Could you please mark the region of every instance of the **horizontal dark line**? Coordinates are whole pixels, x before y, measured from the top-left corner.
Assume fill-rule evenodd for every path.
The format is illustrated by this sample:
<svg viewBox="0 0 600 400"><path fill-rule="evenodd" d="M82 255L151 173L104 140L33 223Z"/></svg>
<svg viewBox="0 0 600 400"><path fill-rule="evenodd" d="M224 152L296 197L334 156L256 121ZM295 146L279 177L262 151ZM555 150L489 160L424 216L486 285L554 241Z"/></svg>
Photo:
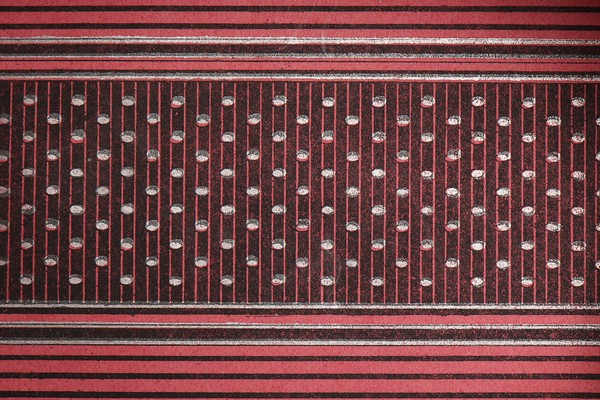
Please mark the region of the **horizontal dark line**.
<svg viewBox="0 0 600 400"><path fill-rule="evenodd" d="M559 7L531 6L429 6L159 6L153 5L143 6L49 6L6 6L0 7L0 12L142 12L146 11L181 12L312 12L497 12L510 13L519 12L542 13L589 13L600 12L600 7L573 7L569 6Z"/></svg>
<svg viewBox="0 0 600 400"><path fill-rule="evenodd" d="M562 392L530 392L526 393L504 392L463 393L447 392L428 393L424 392L376 392L372 393L320 392L227 392L226 398L256 398L260 399L313 398L384 398L441 398L484 398L488 399L495 398L544 398L570 398L595 399L600 398L600 393ZM120 392L97 391L91 392L75 391L0 391L0 397L39 398L47 397L58 398L180 398L223 398L225 393L219 392Z"/></svg>
<svg viewBox="0 0 600 400"><path fill-rule="evenodd" d="M228 380L470 380L474 379L499 380L600 380L600 374L574 374L570 373L558 374L492 374L488 373L474 374L461 373L453 374L371 374L367 373L361 374L321 373L317 374L307 373L276 374L272 373L148 373L137 373L133 372L119 373L54 372L1 372L0 379L76 379L115 380L119 379L126 380L152 380L156 379L171 380L217 380L221 379Z"/></svg>
<svg viewBox="0 0 600 400"><path fill-rule="evenodd" d="M364 362L372 361L383 362L463 362L468 361L477 362L515 362L519 361L536 362L600 362L600 356L151 356L121 355L14 355L0 355L1 361L110 361L130 361L177 362L271 362L341 362L345 361Z"/></svg>
<svg viewBox="0 0 600 400"><path fill-rule="evenodd" d="M512 24L227 24L217 23L213 24L207 23L198 24L182 23L124 23L120 24L106 23L72 24L51 23L47 24L0 24L0 30L18 30L83 29L87 30L104 29L126 30L141 29L225 29L232 30L239 29L262 30L292 29L297 30L320 29L339 29L358 30L362 29L369 30L379 29L386 30L512 30L522 30L529 31L533 30L544 31L600 31L600 26L592 25L554 25Z"/></svg>

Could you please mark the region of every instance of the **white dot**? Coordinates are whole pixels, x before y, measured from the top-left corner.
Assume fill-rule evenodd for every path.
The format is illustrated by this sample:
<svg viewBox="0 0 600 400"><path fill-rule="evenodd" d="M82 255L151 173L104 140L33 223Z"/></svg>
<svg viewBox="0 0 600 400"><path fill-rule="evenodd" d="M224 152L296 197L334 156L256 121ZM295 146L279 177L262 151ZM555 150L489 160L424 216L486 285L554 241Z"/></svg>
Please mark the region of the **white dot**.
<svg viewBox="0 0 600 400"><path fill-rule="evenodd" d="M460 191L456 188L447 188L445 191L446 196L450 198L456 198L460 197Z"/></svg>
<svg viewBox="0 0 600 400"><path fill-rule="evenodd" d="M308 267L309 263L309 262L308 258L304 257L301 257L296 260L295 264L297 268L304 268Z"/></svg>
<svg viewBox="0 0 600 400"><path fill-rule="evenodd" d="M22 138L24 143L29 143L35 140L36 135L35 132L31 131L27 131L23 133L23 137ZM53 160L49 158L48 159L49 161L53 161L57 159L59 157L57 157ZM48 157L51 153L51 151L50 149L47 153Z"/></svg>
<svg viewBox="0 0 600 400"><path fill-rule="evenodd" d="M204 150L198 150L195 155L196 161L199 162L199 163L208 161L209 157L209 155L208 151Z"/></svg>
<svg viewBox="0 0 600 400"><path fill-rule="evenodd" d="M351 186L349 187L347 187L345 192L348 197L352 197L353 198L358 196L360 192L358 188L359 187Z"/></svg>
<svg viewBox="0 0 600 400"><path fill-rule="evenodd" d="M49 125L53 125L60 124L62 119L61 115L56 113L52 113L47 116L47 122Z"/></svg>
<svg viewBox="0 0 600 400"><path fill-rule="evenodd" d="M159 193L159 189L158 186L152 185L150 186L149 186L145 189L145 193L150 196L153 196L158 194Z"/></svg>
<svg viewBox="0 0 600 400"><path fill-rule="evenodd" d="M327 108L332 107L333 107L335 103L335 99L332 97L324 97L322 101L322 106Z"/></svg>
<svg viewBox="0 0 600 400"><path fill-rule="evenodd" d="M56 266L58 263L58 257L54 255L47 255L49 256L45 256L43 261L45 266Z"/></svg>
<svg viewBox="0 0 600 400"><path fill-rule="evenodd" d="M522 175L523 179L527 180L531 180L535 179L536 175L536 172L532 170L526 170L522 172Z"/></svg>
<svg viewBox="0 0 600 400"><path fill-rule="evenodd" d="M5 125L9 124L11 120L11 116L5 113L1 113L3 114L0 114L0 125Z"/></svg>
<svg viewBox="0 0 600 400"><path fill-rule="evenodd" d="M427 108L432 107L435 103L435 99L434 97L430 95L425 95L421 100L421 106L425 108Z"/></svg>
<svg viewBox="0 0 600 400"><path fill-rule="evenodd" d="M585 251L585 250L587 246L585 242L581 241L574 241L571 246L571 250L575 252Z"/></svg>
<svg viewBox="0 0 600 400"><path fill-rule="evenodd" d="M296 156L297 161L302 162L307 161L309 157L309 152L306 150L302 150L302 149L297 151Z"/></svg>
<svg viewBox="0 0 600 400"><path fill-rule="evenodd" d="M280 143L284 141L286 138L286 133L282 131L277 131L272 133L272 141L276 143Z"/></svg>
<svg viewBox="0 0 600 400"><path fill-rule="evenodd" d="M383 205L376 205L372 207L372 213L377 216L381 216L385 214L386 210L385 206Z"/></svg>
<svg viewBox="0 0 600 400"><path fill-rule="evenodd" d="M372 240L371 245L371 250L374 251L381 251L386 246L386 242L385 239L379 238L380 239L376 239Z"/></svg>
<svg viewBox="0 0 600 400"><path fill-rule="evenodd" d="M500 117L497 122L498 126L505 127L509 126L511 123L511 121L509 117Z"/></svg>
<svg viewBox="0 0 600 400"><path fill-rule="evenodd" d="M573 171L571 175L574 180L581 181L585 180L586 177L585 172L581 171Z"/></svg>
<svg viewBox="0 0 600 400"><path fill-rule="evenodd" d="M359 118L358 116L350 115L345 118L345 123L346 121L347 125L352 126L357 125L359 122Z"/></svg>
<svg viewBox="0 0 600 400"><path fill-rule="evenodd" d="M235 98L232 96L224 96L221 101L222 106L227 107L229 107L235 104Z"/></svg>
<svg viewBox="0 0 600 400"><path fill-rule="evenodd" d="M472 215L476 217L482 216L486 214L486 211L484 207L480 206L476 206L471 209L471 211Z"/></svg>
<svg viewBox="0 0 600 400"><path fill-rule="evenodd" d="M585 281L583 277L574 277L571 281L571 285L574 287L580 287L584 285L585 283Z"/></svg>
<svg viewBox="0 0 600 400"><path fill-rule="evenodd" d="M334 208L331 206L326 206L322 207L322 213L326 215L332 215L334 212Z"/></svg>
<svg viewBox="0 0 600 400"><path fill-rule="evenodd" d="M181 204L173 204L170 208L170 212L173 214L179 214L183 212L184 208L185 207Z"/></svg>
<svg viewBox="0 0 600 400"><path fill-rule="evenodd" d="M386 133L381 131L377 131L372 134L372 139L373 143L379 144L384 142L386 138Z"/></svg>
<svg viewBox="0 0 600 400"><path fill-rule="evenodd" d="M546 157L546 161L549 163L554 163L559 161L560 159L560 153L556 152L550 152Z"/></svg>
<svg viewBox="0 0 600 400"><path fill-rule="evenodd" d="M425 215L423 216L428 216L428 217L433 215L434 214L434 210L432 206L425 206L420 209L421 214Z"/></svg>
<svg viewBox="0 0 600 400"><path fill-rule="evenodd" d="M581 132L576 132L574 133L573 134L571 140L574 144L580 144L584 142L585 140L585 135Z"/></svg>
<svg viewBox="0 0 600 400"><path fill-rule="evenodd" d="M484 142L486 138L486 136L484 132L476 131L477 132L473 132L471 136L471 142L474 144L480 144Z"/></svg>
<svg viewBox="0 0 600 400"><path fill-rule="evenodd" d="M386 100L385 96L374 96L372 100L372 106L378 108L384 107L386 104Z"/></svg>
<svg viewBox="0 0 600 400"><path fill-rule="evenodd" d="M310 220L303 218L301 220L300 218L296 224L296 230L301 232L305 232L309 230L310 224Z"/></svg>
<svg viewBox="0 0 600 400"><path fill-rule="evenodd" d="M283 106L285 103L286 105L287 100L286 96L282 95L275 95L272 100L272 104L275 106Z"/></svg>
<svg viewBox="0 0 600 400"><path fill-rule="evenodd" d="M546 268L551 270L553 269L557 269L559 266L560 268L560 260L554 259L549 259L546 263Z"/></svg>
<svg viewBox="0 0 600 400"><path fill-rule="evenodd" d="M560 189L555 188L551 188L546 191L546 195L551 198L558 198L561 196L561 192Z"/></svg>
<svg viewBox="0 0 600 400"><path fill-rule="evenodd" d="M533 97L525 97L522 101L522 107L526 109L534 107L536 103L536 99Z"/></svg>
<svg viewBox="0 0 600 400"><path fill-rule="evenodd" d="M159 151L155 149L151 149L146 152L147 161L150 162L155 162L158 160L159 156Z"/></svg>
<svg viewBox="0 0 600 400"><path fill-rule="evenodd" d="M585 209L582 207L574 207L571 209L571 213L575 216L581 216L585 214Z"/></svg>
<svg viewBox="0 0 600 400"><path fill-rule="evenodd" d="M359 230L359 226L358 222L354 221L350 221L346 223L346 230L349 232L355 232Z"/></svg>
<svg viewBox="0 0 600 400"><path fill-rule="evenodd" d="M421 142L425 143L429 143L433 141L434 139L434 134L431 132L425 132L421 134Z"/></svg>
<svg viewBox="0 0 600 400"><path fill-rule="evenodd" d="M408 196L409 195L409 191L408 188L398 188L396 191L396 196L399 197L403 198Z"/></svg>
<svg viewBox="0 0 600 400"><path fill-rule="evenodd" d="M34 94L26 94L23 98L23 103L25 106L29 106L34 105L37 101L37 96Z"/></svg>
<svg viewBox="0 0 600 400"><path fill-rule="evenodd" d="M478 180L485 178L485 171L481 170L473 170L471 173L472 178Z"/></svg>
<svg viewBox="0 0 600 400"><path fill-rule="evenodd" d="M297 188L296 193L296 194L300 196L304 196L308 194L309 192L309 188L306 186L301 186Z"/></svg>
<svg viewBox="0 0 600 400"><path fill-rule="evenodd" d="M8 161L10 157L10 153L8 151L4 150L0 150L0 161L1 163L6 162Z"/></svg>
<svg viewBox="0 0 600 400"><path fill-rule="evenodd" d="M151 113L147 115L147 123L151 125L154 125L160 122L160 115L156 113Z"/></svg>
<svg viewBox="0 0 600 400"><path fill-rule="evenodd" d="M173 131L170 139L171 143L176 143L174 144L180 143L184 140L185 136L185 132L181 131Z"/></svg>
<svg viewBox="0 0 600 400"><path fill-rule="evenodd" d="M533 216L535 213L535 209L531 206L526 206L522 208L522 213L526 216Z"/></svg>
<svg viewBox="0 0 600 400"><path fill-rule="evenodd" d="M407 115L400 115L397 117L396 124L401 127L408 126L410 122L410 117Z"/></svg>
<svg viewBox="0 0 600 400"><path fill-rule="evenodd" d="M95 257L95 265L99 267L104 267L108 265L108 257L104 256L99 256Z"/></svg>
<svg viewBox="0 0 600 400"><path fill-rule="evenodd" d="M407 232L409 229L409 225L408 221L404 220L401 220L396 223L396 231L399 232Z"/></svg>
<svg viewBox="0 0 600 400"><path fill-rule="evenodd" d="M135 99L133 96L129 96L129 95L127 96L123 96L121 100L121 103L122 105L127 107L132 106L135 104Z"/></svg>
<svg viewBox="0 0 600 400"><path fill-rule="evenodd" d="M309 121L309 117L306 115L299 115L296 120L299 125L306 125Z"/></svg>
<svg viewBox="0 0 600 400"><path fill-rule="evenodd" d="M273 177L277 178L281 178L285 177L287 173L285 169L283 168L277 168L272 171L272 173Z"/></svg>
<svg viewBox="0 0 600 400"><path fill-rule="evenodd" d="M134 243L133 239L131 238L123 238L120 243L121 249L124 251L129 251L133 249Z"/></svg>
<svg viewBox="0 0 600 400"><path fill-rule="evenodd" d="M154 232L158 230L159 228L159 221L157 220L150 220L146 222L145 225L146 230L150 232Z"/></svg>
<svg viewBox="0 0 600 400"><path fill-rule="evenodd" d="M110 159L111 152L107 149L102 149L97 151L97 159L100 161L106 161Z"/></svg>
<svg viewBox="0 0 600 400"><path fill-rule="evenodd" d="M185 97L184 97L180 95L177 95L173 97L171 101L171 107L174 108L178 108L182 107L185 103Z"/></svg>
<svg viewBox="0 0 600 400"><path fill-rule="evenodd" d="M534 282L534 281L532 277L522 277L521 281L521 285L524 287L529 287L533 286Z"/></svg>
<svg viewBox="0 0 600 400"><path fill-rule="evenodd" d="M562 226L560 223L551 221L546 224L546 230L550 231L551 232L558 232L561 230Z"/></svg>
<svg viewBox="0 0 600 400"><path fill-rule="evenodd" d="M448 268L457 268L460 264L459 260L455 258L450 258L446 260L445 265Z"/></svg>
<svg viewBox="0 0 600 400"><path fill-rule="evenodd" d="M235 241L232 239L225 239L221 241L220 245L221 249L225 250L229 250L233 249L235 245Z"/></svg>
<svg viewBox="0 0 600 400"><path fill-rule="evenodd" d="M59 220L51 218L45 221L45 229L48 231L55 231L58 229L59 225Z"/></svg>
<svg viewBox="0 0 600 400"><path fill-rule="evenodd" d="M271 280L272 285L277 286L284 284L286 280L286 278L284 275L280 274L277 274L272 277L272 282Z"/></svg>
<svg viewBox="0 0 600 400"><path fill-rule="evenodd" d="M235 207L232 205L222 205L220 209L221 213L228 216L233 215L235 212Z"/></svg>
<svg viewBox="0 0 600 400"><path fill-rule="evenodd" d="M529 240L527 241L523 241L521 244L521 249L527 251L533 250L535 246L535 244L533 241Z"/></svg>
<svg viewBox="0 0 600 400"><path fill-rule="evenodd" d="M509 260L503 259L498 259L496 263L496 267L501 270L505 270L509 268L510 266L510 264Z"/></svg>
<svg viewBox="0 0 600 400"><path fill-rule="evenodd" d="M249 149L246 154L247 160L251 161L255 161L259 159L260 155L260 154L259 150L255 149Z"/></svg>
<svg viewBox="0 0 600 400"><path fill-rule="evenodd" d="M131 167L124 167L121 171L121 175L124 177L132 177L134 174L135 173L133 168Z"/></svg>
<svg viewBox="0 0 600 400"><path fill-rule="evenodd" d="M421 279L419 283L421 287L429 287L433 285L433 281L431 278L425 277Z"/></svg>
<svg viewBox="0 0 600 400"><path fill-rule="evenodd" d="M249 115L247 119L247 123L250 125L256 125L260 123L261 119L261 115L257 113L252 113L254 114Z"/></svg>
<svg viewBox="0 0 600 400"><path fill-rule="evenodd" d="M485 104L485 100L483 97L479 96L474 96L471 101L472 106L476 107L480 107L484 105Z"/></svg>
<svg viewBox="0 0 600 400"><path fill-rule="evenodd" d="M358 266L358 262L356 259L350 258L351 259L346 259L345 264L347 268L355 268Z"/></svg>
<svg viewBox="0 0 600 400"><path fill-rule="evenodd" d="M70 176L76 178L78 178L83 177L84 173L82 169L80 168L75 168L70 171Z"/></svg>
<svg viewBox="0 0 600 400"><path fill-rule="evenodd" d="M131 143L134 141L135 137L135 133L132 131L125 131L121 133L121 138L122 142L127 143Z"/></svg>
<svg viewBox="0 0 600 400"><path fill-rule="evenodd" d="M109 114L100 114L99 116L98 114L97 120L98 124L105 125L109 123L110 121L110 117L107 115Z"/></svg>
<svg viewBox="0 0 600 400"><path fill-rule="evenodd" d="M471 243L471 249L474 251L479 251L483 250L486 246L486 243L483 241L475 241Z"/></svg>
<svg viewBox="0 0 600 400"><path fill-rule="evenodd" d="M9 227L9 221L5 220L0 220L0 232L4 232L8 231Z"/></svg>
<svg viewBox="0 0 600 400"><path fill-rule="evenodd" d="M497 161L502 162L507 161L511 159L511 153L507 151L502 151L498 153L496 157Z"/></svg>
<svg viewBox="0 0 600 400"><path fill-rule="evenodd" d="M374 169L372 172L372 176L377 179L380 179L385 177L386 173L383 169Z"/></svg>
<svg viewBox="0 0 600 400"><path fill-rule="evenodd" d="M156 267L158 264L158 257L152 256L148 257L146 257L146 266L149 267Z"/></svg>
<svg viewBox="0 0 600 400"><path fill-rule="evenodd" d="M260 190L259 188L255 186L252 186L247 188L246 192L248 196L253 197L257 196L260 192Z"/></svg>
<svg viewBox="0 0 600 400"><path fill-rule="evenodd" d="M408 260L405 258L397 258L395 261L395 266L398 268L406 268L408 265Z"/></svg>
<svg viewBox="0 0 600 400"><path fill-rule="evenodd" d="M507 231L511 228L511 224L510 221L508 221L502 220L497 223L496 228L499 231Z"/></svg>
<svg viewBox="0 0 600 400"><path fill-rule="evenodd" d="M175 250L181 249L183 246L183 241L180 239L174 239L170 241L169 244L170 249Z"/></svg>
<svg viewBox="0 0 600 400"><path fill-rule="evenodd" d="M582 107L585 103L585 99L581 97L574 97L571 101L571 106L574 107Z"/></svg>
<svg viewBox="0 0 600 400"><path fill-rule="evenodd" d="M522 135L522 142L527 143L532 143L536 140L536 136L535 134L530 132L527 132Z"/></svg>
<svg viewBox="0 0 600 400"><path fill-rule="evenodd" d="M321 249L324 250L331 250L334 248L334 244L333 240L327 239L328 240L323 240L321 243Z"/></svg>
<svg viewBox="0 0 600 400"><path fill-rule="evenodd" d="M460 124L461 122L461 117L459 116L451 116L446 120L446 124L450 126L455 126Z"/></svg>
<svg viewBox="0 0 600 400"><path fill-rule="evenodd" d="M285 248L286 244L285 240L281 238L277 238L272 241L272 249L277 250L281 250Z"/></svg>
<svg viewBox="0 0 600 400"><path fill-rule="evenodd" d="M328 287L334 285L335 280L334 277L330 276L325 276L321 278L321 285L324 286Z"/></svg>
<svg viewBox="0 0 600 400"><path fill-rule="evenodd" d="M246 257L246 266L251 267L257 267L259 264L259 258L253 255L250 255Z"/></svg>
<svg viewBox="0 0 600 400"><path fill-rule="evenodd" d="M31 285L33 281L33 276L30 274L20 275L20 281L21 285Z"/></svg>
<svg viewBox="0 0 600 400"><path fill-rule="evenodd" d="M200 127L203 127L208 125L210 121L210 117L206 114L201 114L196 116L196 125Z"/></svg>
<svg viewBox="0 0 600 400"><path fill-rule="evenodd" d="M83 214L84 210L84 207L81 205L72 205L70 208L70 210L71 214L75 215L79 215Z"/></svg>
<svg viewBox="0 0 600 400"><path fill-rule="evenodd" d="M177 287L181 285L182 285L183 281L182 277L174 276L169 278L169 285L173 287Z"/></svg>
<svg viewBox="0 0 600 400"><path fill-rule="evenodd" d="M402 163L407 162L409 159L409 152L406 150L400 150L396 155L396 161Z"/></svg>
<svg viewBox="0 0 600 400"><path fill-rule="evenodd" d="M33 248L34 244L34 240L29 238L26 238L21 241L20 246L22 250L28 250Z"/></svg>
<svg viewBox="0 0 600 400"><path fill-rule="evenodd" d="M280 204L276 205L275 204L272 208L272 212L273 214L280 215L286 213L286 208L284 205Z"/></svg>
<svg viewBox="0 0 600 400"><path fill-rule="evenodd" d="M479 288L483 286L485 282L483 278L481 277L475 277L471 279L471 285L474 287Z"/></svg>
<svg viewBox="0 0 600 400"><path fill-rule="evenodd" d="M81 143L84 141L85 137L85 131L81 129L75 129L71 134L71 142L75 144Z"/></svg>
<svg viewBox="0 0 600 400"><path fill-rule="evenodd" d="M195 230L198 232L205 232L207 231L209 226L209 222L206 220L199 220L195 222Z"/></svg>
<svg viewBox="0 0 600 400"><path fill-rule="evenodd" d="M98 220L95 225L98 230L107 230L109 226L109 225L108 221L104 220Z"/></svg>
<svg viewBox="0 0 600 400"><path fill-rule="evenodd" d="M36 170L33 168L24 168L22 171L22 175L25 177L34 177L36 174Z"/></svg>
<svg viewBox="0 0 600 400"><path fill-rule="evenodd" d="M70 284L73 285L77 285L82 283L82 276L78 274L71 274L68 279Z"/></svg>
<svg viewBox="0 0 600 400"><path fill-rule="evenodd" d="M171 170L171 178L183 178L183 174L184 174L183 168L175 168Z"/></svg>
<svg viewBox="0 0 600 400"><path fill-rule="evenodd" d="M557 116L549 116L546 121L546 125L550 127L552 127L561 125L561 119Z"/></svg>
<svg viewBox="0 0 600 400"><path fill-rule="evenodd" d="M248 231L255 231L259 229L259 221L255 219L248 219L246 222L246 227Z"/></svg>
<svg viewBox="0 0 600 400"><path fill-rule="evenodd" d="M497 189L496 193L498 197L509 197L510 195L510 189L506 187L502 187Z"/></svg>
<svg viewBox="0 0 600 400"><path fill-rule="evenodd" d="M423 241L422 239L420 246L420 250L425 251L429 251L434 247L434 243L433 240L429 239L424 239Z"/></svg>
<svg viewBox="0 0 600 400"><path fill-rule="evenodd" d="M30 204L23 204L21 208L21 210L22 214L27 215L31 215L35 213L35 206L34 206Z"/></svg>
<svg viewBox="0 0 600 400"><path fill-rule="evenodd" d="M330 179L334 177L335 175L335 170L328 168L321 170L321 174L323 178Z"/></svg>
<svg viewBox="0 0 600 400"><path fill-rule="evenodd" d="M373 277L371 280L371 285L375 287L378 287L383 286L384 282L384 279L380 277Z"/></svg>
<svg viewBox="0 0 600 400"><path fill-rule="evenodd" d="M461 150L457 149L450 149L447 153L446 157L446 161L456 161L460 159L461 157Z"/></svg>
<svg viewBox="0 0 600 400"><path fill-rule="evenodd" d="M194 262L195 266L200 268L205 267L208 265L208 258L206 257L197 257Z"/></svg>
<svg viewBox="0 0 600 400"><path fill-rule="evenodd" d="M222 170L221 171L220 173L223 178L233 178L235 174L234 170L230 168L226 168Z"/></svg>
<svg viewBox="0 0 600 400"><path fill-rule="evenodd" d="M130 285L133 283L133 279L132 275L124 275L120 277L120 284L123 285Z"/></svg>
<svg viewBox="0 0 600 400"><path fill-rule="evenodd" d="M359 160L360 156L358 152L352 151L350 152L348 152L346 157L347 161L351 162L355 162Z"/></svg>
<svg viewBox="0 0 600 400"><path fill-rule="evenodd" d="M430 180L434 179L434 172L432 171L422 171L421 174L422 179L426 180Z"/></svg>

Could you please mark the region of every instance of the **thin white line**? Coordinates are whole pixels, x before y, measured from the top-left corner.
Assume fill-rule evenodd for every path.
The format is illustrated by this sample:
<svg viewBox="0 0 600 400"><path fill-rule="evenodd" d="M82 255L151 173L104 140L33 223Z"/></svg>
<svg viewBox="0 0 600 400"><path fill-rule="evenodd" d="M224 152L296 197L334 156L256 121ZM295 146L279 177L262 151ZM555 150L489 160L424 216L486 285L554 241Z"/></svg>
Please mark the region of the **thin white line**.
<svg viewBox="0 0 600 400"><path fill-rule="evenodd" d="M374 340L308 340L304 341L296 340L177 340L76 340L5 340L0 340L0 345L105 345L140 345L144 346L153 345L160 345L177 346L184 345L195 346L199 345L222 346L348 346L600 346L600 341L568 340L542 340L538 341L532 340L396 340L392 341Z"/></svg>
<svg viewBox="0 0 600 400"><path fill-rule="evenodd" d="M463 58L474 59L580 59L599 60L600 56L596 55L562 54L512 54L490 53L465 53L449 54L427 53L307 53L169 53L104 53L100 54L88 53L81 53L73 54L44 52L46 53L17 53L0 55L0 59L22 59L26 60L37 59L76 59L80 61L87 59L155 59L159 58L192 59L202 58L213 59L224 59L233 62L240 58L249 59L279 58L318 59L358 59L362 58L373 59L413 59L426 58L459 59Z"/></svg>
<svg viewBox="0 0 600 400"><path fill-rule="evenodd" d="M110 328L145 329L149 328L176 329L184 328L189 329L218 329L239 330L243 329L254 330L279 329L298 330L329 329L364 330L464 330L468 329L475 330L546 330L550 329L563 330L600 330L600 325L582 324L552 324L548 325L496 324L455 324L451 325L439 324L426 324L422 325L412 324L389 324L385 325L365 324L269 324L232 322L228 323L165 323L143 322L136 323L108 322L42 322L28 321L26 322L0 322L0 328L79 328L101 328L105 329Z"/></svg>
<svg viewBox="0 0 600 400"><path fill-rule="evenodd" d="M484 311L497 310L564 310L568 311L585 310L600 311L600 304L581 305L577 304L471 304L345 304L341 303L335 304L316 304L312 303L298 304L264 303L230 304L156 304L98 304L76 303L33 303L19 302L0 304L0 308L38 308L42 309L49 308L60 310L62 309L94 308L99 310L124 309L204 309L208 310L215 309L275 309L279 310L288 309L293 310L297 309L304 310L310 309L315 310L360 310L364 309L373 310L478 310Z"/></svg>
<svg viewBox="0 0 600 400"><path fill-rule="evenodd" d="M113 71L101 72L86 72L42 73L36 71L12 73L8 71L0 71L0 79L84 79L109 80L113 81L118 79L127 80L197 80L222 81L242 79L261 80L265 79L286 80L326 80L361 81L369 80L396 81L475 82L585 82L600 83L600 74L553 75L549 74L479 74L475 75L457 74L408 74L401 71L394 73L352 73L348 74L342 73L323 73L319 74L311 73L302 74L286 73L258 73L236 72L206 73L201 72L193 73L158 73L154 72L148 73L133 72L129 73L117 73Z"/></svg>
<svg viewBox="0 0 600 400"><path fill-rule="evenodd" d="M296 37L214 37L210 36L192 37L165 37L123 36L89 37L80 37L76 38L56 36L43 36L28 38L0 38L0 44L34 44L49 43L53 44L108 43L123 43L127 44L136 43L145 44L149 43L182 44L380 44L384 45L395 44L476 44L527 45L600 45L600 39L546 39L524 38L348 38Z"/></svg>

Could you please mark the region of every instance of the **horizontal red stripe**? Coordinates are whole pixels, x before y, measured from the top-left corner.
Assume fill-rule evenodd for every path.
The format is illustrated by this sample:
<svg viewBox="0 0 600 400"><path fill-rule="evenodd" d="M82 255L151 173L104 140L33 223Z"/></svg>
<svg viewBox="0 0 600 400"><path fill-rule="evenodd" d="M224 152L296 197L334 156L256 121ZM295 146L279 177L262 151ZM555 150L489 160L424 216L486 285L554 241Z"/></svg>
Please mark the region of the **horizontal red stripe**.
<svg viewBox="0 0 600 400"><path fill-rule="evenodd" d="M300 361L296 362L286 361L245 362L231 361L216 362L162 361L41 361L9 361L3 360L0 364L0 373L23 373L27 372L44 373L116 373L211 374L338 374L533 374L558 374L562 373L579 374L597 374L600 370L600 362L538 362L532 361L516 362L512 361L500 362L457 361L417 362L398 362L328 361Z"/></svg>
<svg viewBox="0 0 600 400"><path fill-rule="evenodd" d="M119 24L139 24L146 23L165 24L169 23L182 24L344 24L371 24L375 25L398 24L446 24L453 25L468 24L485 25L508 24L543 25L600 25L600 13L534 13L468 12L455 13L443 12L293 12L221 12L214 11L182 12L166 11L162 12L146 12L4 12L2 24L81 24L86 23Z"/></svg>
<svg viewBox="0 0 600 400"><path fill-rule="evenodd" d="M143 345L129 346L112 345L108 346L51 345L0 345L0 354L9 355L124 355L149 356L350 356L484 356L597 356L600 348L591 346L167 346L147 346Z"/></svg>
<svg viewBox="0 0 600 400"><path fill-rule="evenodd" d="M3 379L2 390L9 391L55 391L76 390L81 392L90 391L115 391L119 392L136 391L163 392L219 392L223 393L240 392L258 393L263 392L348 392L352 393L403 392L414 392L443 393L448 391L470 393L518 392L522 393L557 392L583 393L597 391L597 381L585 380L536 380L534 385L530 380L394 380L373 380L369 379L332 381L325 379L296 380L292 379L275 380L245 379L234 380L220 379L193 380L183 379L179 380L157 379L152 380L114 379L101 380L95 379Z"/></svg>

